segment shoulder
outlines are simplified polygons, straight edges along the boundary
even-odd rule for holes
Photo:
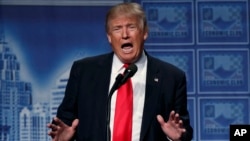
[[[83,73],[85,71],[90,71],[94,70],[98,68],[105,68],[103,67],[108,66],[112,64],[113,52],[109,53],[107,53],[93,56],[85,57],[78,60],[75,60],[72,65],[71,68],[71,70],[73,70],[77,72],[81,72]]]
[[[148,55],[148,60],[149,64],[151,64],[156,67],[163,70],[166,70],[180,73],[184,73],[183,70],[182,70],[178,67],[166,61],[161,60],[158,58],[154,57],[150,55]]]
[[[107,53],[98,55],[85,57],[80,59],[73,62],[75,64],[95,64],[103,62],[103,61],[112,60],[113,54],[113,52],[109,53]]]

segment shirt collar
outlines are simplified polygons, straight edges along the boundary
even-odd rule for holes
[[[115,53],[113,57],[112,73],[117,73],[122,72],[120,71],[124,69],[122,68],[123,64],[119,59]],[[147,57],[144,51],[143,51],[141,56],[137,62],[135,62],[135,66],[136,65],[138,69],[137,73],[141,73],[139,72],[146,66],[147,58]]]

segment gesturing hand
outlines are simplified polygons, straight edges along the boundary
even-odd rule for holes
[[[46,126],[52,130],[48,132],[48,135],[51,136],[52,140],[53,141],[70,141],[74,135],[75,131],[76,131],[76,127],[78,126],[79,121],[80,120],[76,119],[72,122],[72,126],[69,126],[59,119],[59,118],[56,117],[52,120],[54,120],[54,123],[50,123]]]
[[[157,115],[157,119],[160,124],[163,131],[166,135],[169,138],[174,141],[180,141],[182,134],[186,132],[186,130],[187,129],[183,128],[183,122],[184,121],[180,120],[179,115],[178,113],[175,113],[175,111],[171,111],[169,118],[167,122],[166,123],[161,115]]]

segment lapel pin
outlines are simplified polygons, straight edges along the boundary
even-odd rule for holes
[[[157,82],[160,80],[158,78],[154,78],[154,81]]]

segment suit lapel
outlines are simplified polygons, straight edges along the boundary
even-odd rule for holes
[[[141,130],[140,140],[143,140],[146,134],[150,124],[156,117],[156,111],[155,111],[157,104],[157,100],[159,96],[160,87],[160,82],[159,69],[157,65],[155,63],[152,57],[148,56],[148,62],[147,73],[146,88],[145,101],[143,115]]]

